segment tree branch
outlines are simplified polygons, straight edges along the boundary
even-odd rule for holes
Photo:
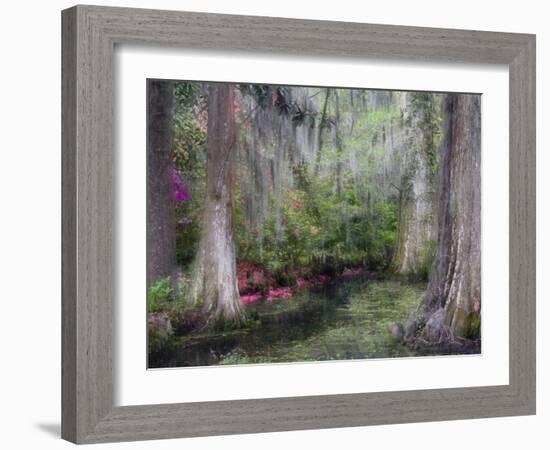
[[[400,194],[402,192],[401,188],[397,187],[393,182],[390,182],[390,186],[394,187]]]

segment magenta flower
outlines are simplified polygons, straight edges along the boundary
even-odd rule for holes
[[[254,303],[260,300],[262,296],[261,293],[252,293],[254,294],[242,295],[241,294],[240,299],[243,304],[249,304]]]
[[[183,177],[180,171],[175,168],[172,169],[171,177],[172,187],[174,195],[176,202],[183,203],[189,201],[191,198],[191,194],[188,185],[184,182]]]
[[[279,288],[274,288],[276,289],[271,288],[269,289],[268,294],[267,300],[270,302],[277,299],[287,299],[292,297],[292,291],[290,287],[281,287]]]

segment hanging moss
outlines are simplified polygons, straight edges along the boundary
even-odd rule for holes
[[[437,174],[439,165],[439,147],[441,135],[441,118],[438,111],[441,100],[439,96],[432,93],[422,92],[417,92],[412,94],[412,100],[411,102],[414,114],[418,115],[419,119],[418,124],[424,135],[424,141],[421,149],[428,163],[429,175],[432,177]]]

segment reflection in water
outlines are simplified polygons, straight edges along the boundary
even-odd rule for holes
[[[288,299],[282,299],[271,302],[261,302],[247,307],[248,316],[254,319],[249,327],[238,330],[189,336],[176,336],[160,350],[150,355],[149,368],[213,365],[335,360],[413,356],[420,354],[393,340],[388,330],[390,323],[398,321],[405,322],[418,306],[426,287],[425,283],[410,283],[405,281],[381,280],[336,280],[322,287],[306,289]]]

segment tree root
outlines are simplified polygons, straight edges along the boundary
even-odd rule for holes
[[[423,316],[409,319],[403,343],[416,351],[432,354],[473,354],[481,352],[481,342],[479,339],[473,340],[462,337],[455,334],[450,326],[445,323],[445,310],[442,308],[431,315],[426,322]]]

